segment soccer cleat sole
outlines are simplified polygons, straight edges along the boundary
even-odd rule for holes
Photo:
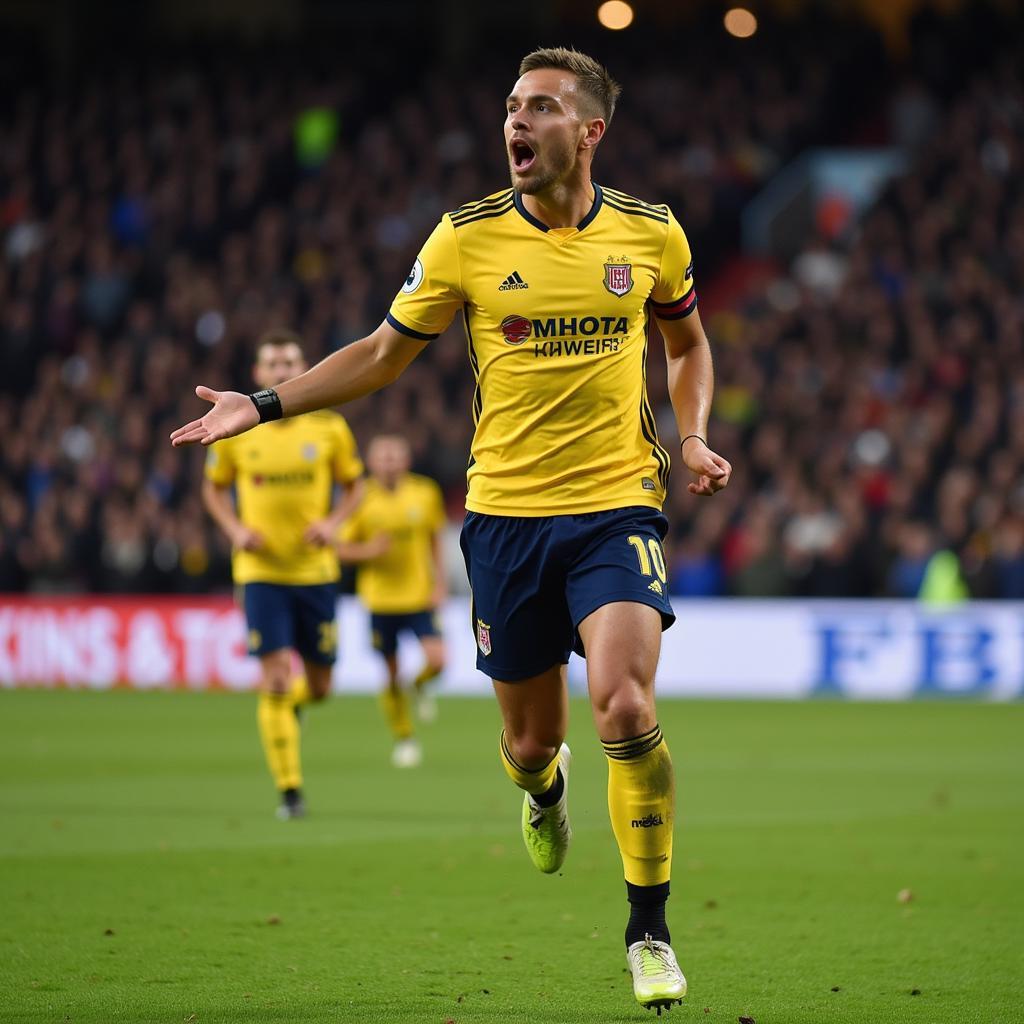
[[[673,1005],[682,1005],[683,1001],[682,998],[677,999],[657,1000],[640,1004],[647,1010],[656,1009],[659,1017],[662,1015],[662,1010],[670,1010]]]

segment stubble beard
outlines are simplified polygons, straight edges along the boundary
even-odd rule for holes
[[[565,177],[572,168],[574,161],[574,150],[571,144],[566,145],[550,153],[547,169],[542,169],[530,176],[529,180],[517,185],[514,167],[510,161],[510,168],[513,187],[522,194],[529,195],[536,195],[545,191]]]

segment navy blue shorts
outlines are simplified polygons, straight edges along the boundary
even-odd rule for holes
[[[399,634],[403,631],[410,631],[418,638],[440,635],[440,630],[435,613],[431,609],[418,612],[398,614],[371,613],[372,642],[375,649],[385,656],[394,655],[397,651]]]
[[[337,589],[336,583],[297,586],[255,582],[243,585],[244,606],[248,629],[250,655],[262,656],[283,648],[293,648],[306,660],[323,664],[333,664],[337,651],[337,626],[335,618],[335,604]]]
[[[571,650],[584,655],[578,624],[598,608],[610,602],[627,601],[650,605],[662,614],[663,630],[675,620],[669,599],[662,542],[668,523],[659,511],[641,506],[601,512],[534,518],[467,513],[460,540],[473,595],[473,621],[477,643],[477,667],[492,678],[504,681],[525,679],[568,661]]]

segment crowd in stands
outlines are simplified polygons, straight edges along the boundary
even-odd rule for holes
[[[26,87],[0,118],[0,591],[199,592],[229,585],[228,550],[200,507],[202,452],[171,450],[169,431],[201,412],[193,384],[246,389],[255,339],[271,325],[298,329],[313,361],[377,326],[440,213],[499,189],[508,181],[500,128],[513,63],[482,73],[432,68],[367,96],[353,67],[318,74],[285,58],[268,70],[230,51],[211,64],[176,56],[120,71],[90,71],[72,88]],[[732,485],[712,500],[693,499],[677,456],[668,506],[673,591],[683,595],[915,596],[935,551],[953,550],[971,594],[1024,598],[1024,99],[1018,62],[1008,53],[949,93],[920,78],[887,107],[883,88],[851,97],[850,73],[876,45],[856,35],[801,49],[801,60],[766,46],[738,67],[697,54],[689,64],[638,58],[614,69],[628,87],[596,167],[595,178],[645,199],[669,202],[686,228],[697,260],[698,291],[735,253],[742,206],[772,174],[808,145],[854,139],[864,130],[901,142],[900,112],[917,111],[907,173],[893,181],[849,238],[813,239],[776,280],[705,320],[716,355],[718,388],[711,440],[735,467]],[[344,410],[362,446],[378,431],[407,433],[419,468],[443,483],[453,524],[461,517],[473,387],[463,339],[455,327],[433,343],[393,387]],[[648,385],[667,448],[676,435],[663,374],[655,364]]]

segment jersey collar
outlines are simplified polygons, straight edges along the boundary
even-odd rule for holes
[[[594,201],[590,210],[576,226],[576,231],[582,231],[592,222],[597,215],[603,203],[603,195],[602,190],[596,182],[592,182],[595,193]],[[517,190],[514,194],[514,205],[519,214],[531,225],[545,233],[550,230],[548,226],[529,212],[524,205],[521,195]]]

